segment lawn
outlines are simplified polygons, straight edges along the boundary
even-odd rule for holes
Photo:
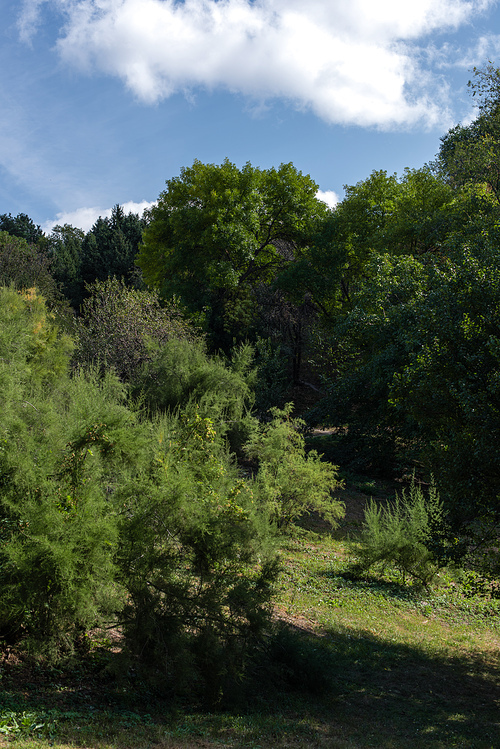
[[[119,656],[119,644],[101,633],[93,642],[89,652],[81,661],[50,669],[6,650],[0,669],[0,745],[12,742],[20,749],[41,747],[100,749],[162,747],[250,747],[264,749],[269,747],[361,749],[368,747],[427,749],[497,749],[500,745],[500,600],[470,594],[455,573],[445,571],[430,590],[420,590],[402,582],[394,569],[386,576],[369,575],[354,580],[347,569],[355,548],[351,537],[362,519],[362,508],[370,490],[384,502],[384,491],[380,487],[352,485],[344,492],[347,514],[341,528],[331,536],[313,517],[282,545],[283,570],[275,605],[276,620],[283,622],[282,641],[291,644],[291,655],[283,655],[281,666],[287,686],[272,680],[261,663],[246,697],[225,711],[207,710],[186,700],[173,703],[163,700],[131,674],[117,679],[113,663]]]

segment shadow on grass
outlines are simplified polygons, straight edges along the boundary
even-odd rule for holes
[[[101,668],[115,655],[103,652],[95,654],[78,669],[39,670],[22,662],[2,667],[1,713],[32,714],[47,725],[32,736],[50,736],[53,746],[62,741],[83,747],[140,747],[148,745],[183,746],[188,739],[198,746],[211,745],[269,747],[365,747],[406,748],[411,741],[412,749],[444,749],[452,746],[473,749],[496,749],[500,744],[500,684],[497,658],[490,654],[441,656],[432,656],[420,649],[392,642],[364,631],[326,631],[320,635],[286,625],[293,652],[285,655],[285,679],[271,651],[261,662],[253,683],[248,686],[245,702],[235,711],[205,712],[185,700],[179,703],[162,699],[132,678],[118,684]],[[314,667],[322,681],[314,696],[301,688],[315,678]],[[300,672],[312,668],[314,673]]]
[[[377,737],[379,746],[389,746],[391,738],[396,741],[395,746],[402,746],[405,739],[411,740],[415,746],[423,747],[454,746],[491,748],[500,746],[500,687],[498,658],[483,653],[473,657],[461,655],[435,657],[417,648],[388,641],[365,631],[353,631],[348,633],[327,632],[328,647],[333,656],[336,687],[339,691],[331,704],[342,704],[346,721],[350,723],[357,739],[367,730]]]
[[[347,567],[347,569],[341,570],[322,570],[317,573],[320,577],[331,579],[333,583],[332,590],[354,590],[361,593],[366,592],[382,594],[386,599],[394,599],[407,601],[414,600],[416,596],[423,595],[426,591],[425,587],[419,584],[409,585],[407,582],[394,580],[386,580],[381,578],[380,574],[374,574],[367,572],[360,573]]]

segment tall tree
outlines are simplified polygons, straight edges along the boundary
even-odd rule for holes
[[[136,273],[135,258],[140,244],[145,221],[136,214],[131,213],[125,214],[121,206],[117,205],[113,209],[111,217],[107,218],[99,217],[84,239],[82,245],[81,274],[83,282],[88,283],[114,277],[123,278],[129,282],[133,280]]]
[[[81,276],[81,265],[82,245],[85,235],[84,231],[65,223],[64,226],[56,225],[46,240],[47,253],[52,262],[51,266],[54,277],[61,286],[62,290],[74,309],[78,310],[83,299],[83,284]]]
[[[317,186],[310,177],[301,173],[290,163],[266,170],[253,167],[248,163],[240,170],[226,158],[222,165],[206,164],[197,161],[190,167],[182,169],[180,176],[168,180],[166,189],[150,212],[137,262],[147,284],[160,290],[164,297],[179,296],[186,308],[193,314],[203,315],[214,346],[227,348],[235,338],[245,337],[257,323],[255,288],[273,283],[288,265],[301,257],[308,247],[315,230],[328,213],[327,207],[316,198]]]
[[[44,235],[40,226],[35,224],[31,218],[27,214],[21,213],[14,217],[10,214],[0,214],[0,231],[5,231],[14,236],[20,237],[30,243],[37,243]]]
[[[471,124],[464,126],[460,124],[450,130],[442,138],[437,164],[453,186],[461,187],[469,184],[484,185],[497,202],[497,209],[500,202],[500,70],[489,64],[484,70],[474,68],[474,79],[469,82],[469,86],[478,106],[478,116]]]

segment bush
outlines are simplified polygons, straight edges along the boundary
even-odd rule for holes
[[[443,507],[434,485],[430,485],[427,497],[413,479],[408,498],[403,490],[402,499],[397,498],[392,505],[382,507],[372,500],[365,512],[365,520],[358,552],[359,558],[353,569],[358,573],[363,572],[373,567],[377,567],[383,572],[387,565],[393,565],[402,572],[403,576],[408,575],[424,586],[428,586],[435,576],[440,566],[438,559],[432,548],[435,536],[443,528]]]
[[[227,410],[231,416],[235,406],[251,395],[243,379],[232,376],[231,370],[218,358],[208,356],[203,342],[192,342],[176,339],[167,342],[159,348],[151,362],[144,367],[140,377],[136,381],[136,386],[142,389],[145,401],[152,411],[163,411],[172,410],[179,406],[184,406],[190,401],[211,400],[219,396],[225,401],[221,411]]]
[[[253,351],[250,345],[242,345],[233,351],[232,359],[228,362],[222,358],[208,355],[203,341],[172,339],[160,347],[135,380],[133,392],[141,397],[152,413],[184,408],[190,403],[196,403],[200,414],[213,419],[219,434],[228,434],[236,451],[241,449],[242,435],[251,431],[253,421],[249,414],[254,399],[253,390],[255,375],[252,365]]]
[[[195,330],[183,320],[180,310],[173,303],[163,308],[156,293],[128,288],[123,282],[114,278],[103,281],[96,281],[87,287],[90,297],[84,301],[77,329],[78,335],[74,360],[75,366],[99,366],[102,371],[113,368],[121,380],[128,381],[137,375],[142,365],[150,359],[155,347],[173,338],[183,338],[193,340],[196,336]]]
[[[337,467],[321,460],[321,456],[314,450],[306,454],[304,438],[300,432],[304,425],[303,420],[291,418],[293,404],[288,404],[284,409],[272,408],[270,412],[272,418],[267,424],[263,424],[255,433],[247,444],[246,449],[248,456],[258,461],[258,471],[255,481],[259,495],[268,506],[272,520],[280,530],[286,530],[301,516],[310,511],[315,511],[334,526],[339,518],[343,517],[344,512],[342,503],[332,498],[332,491],[342,486],[337,477]]]
[[[143,411],[127,407],[127,386],[113,373],[90,368],[70,373],[67,340],[54,332],[53,322],[38,297],[0,289],[0,385],[3,405],[0,411],[0,636],[55,659],[72,650],[86,631],[105,622],[122,623],[130,663],[163,691],[195,691],[213,704],[234,693],[246,674],[251,652],[271,617],[270,602],[277,566],[266,507],[259,504],[252,482],[241,477],[216,422],[190,398],[182,412],[177,409],[150,417]],[[244,380],[237,398],[231,386],[246,370],[249,357],[236,355],[229,371],[203,358],[208,371],[208,394],[217,392],[219,382],[228,382],[218,411],[202,387],[195,395],[222,419],[222,413],[239,413]]]
[[[275,557],[269,542],[269,528],[255,501],[251,485],[239,477],[210,419],[203,417],[193,408],[179,418],[171,414],[164,415],[157,421],[150,470],[137,479],[135,488],[125,497],[120,532],[121,546],[118,558],[122,581],[130,596],[122,618],[129,652],[147,675],[163,690],[178,692],[197,691],[213,704],[227,696],[244,677],[252,644],[258,641],[270,617],[269,601],[277,570]]]
[[[40,297],[2,290],[0,294],[0,318],[2,322],[0,377],[3,405],[0,415],[0,633],[14,641],[22,639],[33,648],[54,656],[64,649],[69,649],[82,630],[94,625],[105,612],[109,613],[117,606],[113,559],[117,540],[116,519],[110,509],[110,490],[115,480],[116,460],[113,455],[126,437],[135,452],[139,448],[126,409],[119,403],[121,387],[113,376],[100,383],[79,376],[71,380],[68,374],[70,350],[65,336],[60,337]]]

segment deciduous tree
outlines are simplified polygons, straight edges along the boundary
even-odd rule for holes
[[[214,345],[229,348],[234,338],[241,340],[259,325],[254,290],[260,285],[275,282],[286,267],[306,253],[313,233],[328,212],[327,207],[316,198],[317,186],[310,177],[302,174],[291,164],[283,164],[277,169],[262,170],[246,164],[241,170],[226,159],[220,166],[195,161],[191,167],[182,169],[180,176],[167,181],[167,187],[149,213],[142,246],[137,261],[146,282],[167,298],[177,295],[192,314],[203,316]]]

